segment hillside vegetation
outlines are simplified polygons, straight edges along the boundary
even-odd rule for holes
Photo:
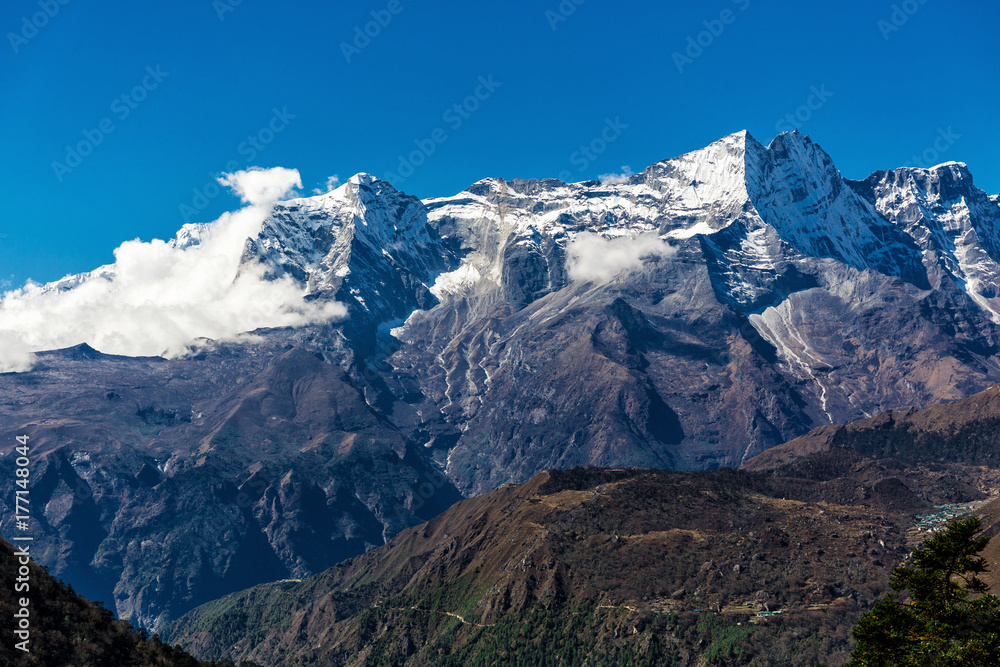
[[[101,604],[84,599],[32,561],[27,565],[29,572],[27,578],[19,574],[22,559],[9,542],[0,538],[0,608],[8,623],[20,609],[21,598],[29,600],[28,635],[27,652],[15,648],[15,642],[22,642],[23,638],[13,640],[8,635],[0,645],[0,664],[30,667],[122,667],[206,667],[210,664],[220,667],[234,667],[232,662],[215,663],[201,662],[179,648],[170,646],[159,639],[114,618],[113,614]]]

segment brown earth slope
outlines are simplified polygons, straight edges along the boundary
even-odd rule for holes
[[[578,664],[573,656],[590,656],[593,664],[612,664],[618,659],[694,665],[702,658],[719,665],[738,658],[739,664],[843,664],[850,650],[850,629],[858,615],[886,591],[889,570],[908,554],[905,531],[912,521],[910,515],[887,508],[887,499],[872,491],[865,502],[834,503],[822,500],[839,482],[815,482],[730,470],[696,473],[580,469],[540,474],[523,486],[506,487],[460,503],[425,525],[406,530],[386,545],[308,580],[259,586],[202,606],[178,621],[168,635],[198,655],[253,660],[269,665],[332,664],[489,664],[499,650],[508,664],[526,664],[547,652],[558,654],[556,664]],[[781,615],[753,619],[759,610],[782,611]]]
[[[893,458],[908,463],[955,463],[1000,469],[1000,384],[968,397],[918,410],[888,411],[872,418],[856,421],[844,426],[828,425],[817,428],[802,436],[755,456],[742,466],[749,470],[777,470],[794,463],[799,465],[813,455],[841,448],[849,448],[866,457],[882,459]]]
[[[170,636],[197,654],[285,665],[311,664],[495,664],[497,654],[507,661],[530,663],[545,656],[568,666],[584,656],[593,664],[843,664],[851,648],[850,629],[859,614],[886,592],[889,574],[927,534],[915,518],[947,503],[975,503],[990,535],[1000,534],[1000,501],[992,501],[1000,486],[1000,386],[968,398],[919,411],[891,412],[844,426],[826,426],[749,460],[744,469],[698,473],[594,469],[542,473],[523,486],[510,486],[461,502],[427,524],[403,532],[392,542],[309,580],[260,586],[199,607],[172,627]],[[986,552],[995,589],[1000,591],[1000,543],[997,539]],[[758,619],[759,610],[783,613]]]

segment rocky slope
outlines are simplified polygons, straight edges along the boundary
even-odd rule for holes
[[[36,557],[91,598],[113,600],[120,616],[154,629],[195,604],[260,581],[309,575],[385,541],[400,530],[436,515],[460,497],[451,485],[416,452],[412,444],[365,403],[361,392],[339,367],[322,360],[322,353],[267,342],[237,350],[221,348],[187,360],[113,358],[85,348],[45,354],[34,372],[5,378],[11,385],[4,395],[8,410],[24,420],[32,448],[31,497],[37,524]],[[0,468],[13,480],[14,456],[0,457]],[[3,529],[12,530],[13,510],[4,511]]]
[[[405,531],[387,545],[311,579],[260,586],[202,606],[179,620],[168,635],[198,655],[250,658],[268,665],[489,664],[498,658],[510,664],[644,664],[842,665],[851,650],[850,630],[856,618],[887,590],[889,570],[903,560],[913,545],[905,532],[914,521],[886,491],[890,484],[877,484],[866,499],[819,500],[849,485],[866,488],[858,476],[820,482],[731,471],[688,473],[577,469],[567,473],[543,473],[523,486],[500,489],[460,503],[426,525]],[[760,610],[782,613],[755,619]]]
[[[888,411],[873,418],[861,420],[843,426],[831,425],[818,428],[805,435],[759,455],[743,464],[745,469],[759,471],[787,471],[791,465],[801,467],[811,460],[829,456],[831,452],[846,450],[870,459],[894,459],[907,466],[934,463],[940,465],[954,464],[980,467],[984,469],[1000,469],[1000,385],[995,385],[986,390],[966,398],[929,407],[922,410]],[[1000,493],[1000,488],[992,488],[990,494]]]
[[[155,629],[202,601],[261,581],[309,576],[433,516],[461,497],[532,477],[541,470],[587,464],[692,469],[734,466],[820,425],[967,396],[1000,380],[995,286],[1000,206],[974,186],[969,171],[957,163],[876,174],[864,181],[845,181],[821,147],[798,133],[782,134],[765,147],[744,131],[686,155],[660,162],[619,183],[487,179],[452,197],[418,200],[369,175],[359,174],[331,193],[277,203],[257,236],[239,241],[243,264],[298,281],[311,301],[347,304],[346,320],[323,326],[259,331],[235,342],[195,341],[187,358],[113,358],[86,347],[42,354],[31,372],[0,374],[0,427],[9,453],[17,434],[28,433],[36,444],[41,560],[95,598],[113,600],[121,616]],[[200,243],[206,227],[189,224],[171,243],[176,248]],[[100,278],[101,271],[60,281],[48,288],[68,292]],[[263,313],[282,309],[282,303],[256,303]]]
[[[170,631],[170,639],[201,655],[253,659],[267,665],[481,664],[489,655],[501,655],[510,664],[531,664],[545,653],[557,664],[579,664],[584,655],[593,663],[694,664],[710,650],[724,655],[762,651],[762,645],[721,647],[726,637],[775,636],[779,627],[799,629],[801,640],[783,648],[830,660],[846,655],[845,622],[884,591],[889,567],[905,554],[900,517],[861,507],[810,503],[808,486],[735,472],[669,473],[576,470],[570,473],[544,473],[521,487],[507,487],[461,503],[426,525],[405,531],[387,545],[304,582],[264,585],[203,606],[181,619]],[[785,613],[775,625],[751,625],[750,618],[765,606]],[[819,637],[817,618],[825,613],[837,617],[837,632]],[[877,551],[880,558],[858,559],[867,550]]]
[[[508,659],[528,662],[556,652],[554,664],[578,664],[584,655],[595,664],[642,661],[660,664],[843,664],[850,650],[849,630],[857,616],[887,591],[888,575],[925,536],[916,518],[945,503],[978,505],[987,535],[1000,535],[1000,467],[992,457],[1000,450],[996,420],[1000,410],[1000,386],[974,396],[918,411],[891,412],[844,426],[828,426],[749,460],[743,469],[693,473],[612,469],[578,469],[543,473],[522,486],[508,486],[458,504],[425,525],[405,531],[387,545],[304,582],[265,585],[212,602],[188,614],[170,629],[170,636],[199,655],[254,659],[274,666],[323,663],[351,665],[426,664],[474,664],[506,650]],[[993,543],[986,554],[994,590],[999,592],[1000,552]],[[783,614],[750,624],[748,614],[765,607]]]

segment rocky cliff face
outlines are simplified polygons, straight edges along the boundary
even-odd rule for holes
[[[121,617],[154,629],[194,605],[255,582],[307,576],[380,544],[404,528],[434,516],[461,496],[403,435],[364,402],[362,390],[321,352],[267,340],[255,344],[215,348],[191,359],[174,360],[110,357],[86,348],[43,354],[32,373],[4,376],[7,419],[31,437],[33,467],[31,489],[35,557],[90,598],[112,601]],[[0,468],[13,480],[14,456],[0,457]],[[3,528],[12,532],[13,509],[5,514]]]
[[[29,433],[39,444],[37,501],[44,506],[45,562],[95,598],[112,599],[123,617],[154,627],[199,602],[259,581],[312,574],[442,510],[459,497],[529,478],[541,470],[587,464],[685,469],[733,466],[818,426],[969,395],[1000,379],[998,308],[1000,201],[977,189],[963,164],[879,172],[863,181],[845,181],[821,147],[798,133],[782,134],[765,147],[743,131],[687,155],[657,163],[617,183],[487,179],[454,196],[420,201],[362,173],[329,194],[277,203],[255,237],[240,240],[243,264],[263,263],[269,276],[298,280],[311,301],[344,302],[349,315],[339,324],[260,331],[240,342],[199,341],[186,359],[113,358],[84,347],[41,355],[34,371],[0,375],[0,428],[8,434]],[[190,224],[171,243],[198,244],[205,227]],[[108,267],[49,286],[72,291]]]
[[[479,492],[504,481],[521,481],[538,469],[587,463],[698,468],[733,464],[821,423],[844,422],[886,409],[966,396],[998,378],[996,316],[992,307],[994,242],[974,241],[946,271],[934,257],[948,256],[947,240],[918,230],[951,225],[953,218],[995,240],[998,215],[964,169],[899,170],[920,185],[924,218],[906,212],[914,196],[900,182],[878,188],[844,180],[819,146],[798,134],[781,135],[766,148],[742,132],[694,153],[656,164],[620,184],[487,180],[453,198],[427,201],[428,222],[442,237],[459,240],[460,268],[437,278],[438,306],[416,312],[393,332],[401,347],[388,357],[387,383],[395,397],[417,396],[418,425],[444,434],[430,443],[447,451],[448,474],[466,491]],[[645,261],[608,279],[590,279],[588,266],[620,250],[610,244],[578,260],[573,278],[573,246],[586,231],[619,240],[652,233],[670,245],[672,252],[646,252]]]

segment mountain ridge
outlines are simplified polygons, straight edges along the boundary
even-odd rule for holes
[[[955,166],[881,174],[864,183],[844,180],[822,147],[798,133],[781,135],[765,147],[743,131],[686,155],[662,161],[620,182],[485,179],[450,197],[419,200],[367,174],[354,177],[332,192],[273,204],[250,243],[234,235],[225,273],[295,286],[247,305],[265,317],[299,307],[336,308],[347,316],[309,325],[260,328],[231,340],[196,340],[176,358],[133,358],[88,352],[38,353],[34,371],[0,375],[0,430],[37,441],[48,514],[39,537],[44,562],[94,598],[112,600],[121,616],[155,629],[202,601],[262,580],[305,577],[381,543],[464,497],[530,479],[540,471],[587,465],[695,470],[737,465],[819,426],[966,396],[1000,382],[1000,329],[993,319],[993,230],[1000,226],[1000,209]],[[172,242],[177,251],[211,242],[208,225],[189,225]],[[194,525],[226,548],[207,552],[189,537]],[[307,535],[328,535],[323,551],[310,547]],[[50,288],[69,290],[83,278]],[[105,266],[91,279],[108,280]]]

